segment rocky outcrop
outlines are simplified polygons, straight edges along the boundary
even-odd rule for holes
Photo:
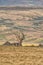
[[[21,46],[20,43],[12,43],[11,45],[11,43],[7,41],[8,42],[6,42],[2,45],[9,46],[13,45],[16,46]]]

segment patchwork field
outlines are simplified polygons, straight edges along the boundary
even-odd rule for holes
[[[0,45],[4,44],[7,40],[8,41],[11,43],[20,43],[21,37],[22,39],[22,33],[24,36],[24,38],[22,42],[25,43],[36,43],[41,44],[39,43],[43,44],[43,9],[29,9],[27,10],[19,10],[21,11],[17,10],[0,10]]]
[[[29,41],[33,42],[33,40],[35,44],[35,42],[38,43],[40,39],[40,43],[43,43],[43,8],[42,10],[40,9],[35,9],[37,10],[32,10],[22,11],[16,10],[18,11],[14,10],[0,10],[0,42],[2,42],[10,41],[16,38],[17,39],[16,41],[18,41],[18,40],[15,34],[15,30],[17,35],[17,31],[21,31],[22,32],[18,32],[22,34],[23,33],[25,37],[24,41],[25,41],[29,42],[27,41],[31,42]],[[2,44],[3,44],[4,43],[2,43]]]
[[[0,65],[43,65],[43,47],[20,47],[8,46],[0,46]]]

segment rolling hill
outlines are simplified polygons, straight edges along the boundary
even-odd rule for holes
[[[19,34],[20,37],[20,34],[22,34],[23,32],[25,38],[23,39],[23,43],[27,42],[26,43],[40,43],[43,44],[43,9],[28,9],[28,10],[20,10],[20,11],[19,10],[0,10],[0,41],[1,43],[0,44],[4,44],[6,41],[13,42],[13,43],[17,42],[17,43],[19,43],[20,39],[19,40],[17,36],[18,36],[18,34]],[[21,33],[19,34],[19,33]],[[19,31],[19,32],[18,31]],[[17,33],[18,33],[18,34]]]

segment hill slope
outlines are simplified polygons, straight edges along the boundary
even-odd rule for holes
[[[22,11],[21,10],[19,11],[19,10],[16,11],[16,10],[0,10],[0,44],[2,44],[5,43],[6,41],[9,41],[14,43],[14,42],[19,42],[20,40],[18,38],[16,34],[18,33],[19,34],[19,36],[23,33],[25,37],[25,39],[23,40],[23,42],[27,42],[27,43],[43,43],[43,9],[35,9],[33,10],[31,9],[31,10],[24,11],[22,10]],[[17,33],[15,34],[15,33]],[[19,32],[18,32],[19,31]],[[19,33],[20,33],[20,34]]]

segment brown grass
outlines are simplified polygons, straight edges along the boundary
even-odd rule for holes
[[[0,65],[43,65],[43,47],[20,47],[8,46],[0,46]]]

